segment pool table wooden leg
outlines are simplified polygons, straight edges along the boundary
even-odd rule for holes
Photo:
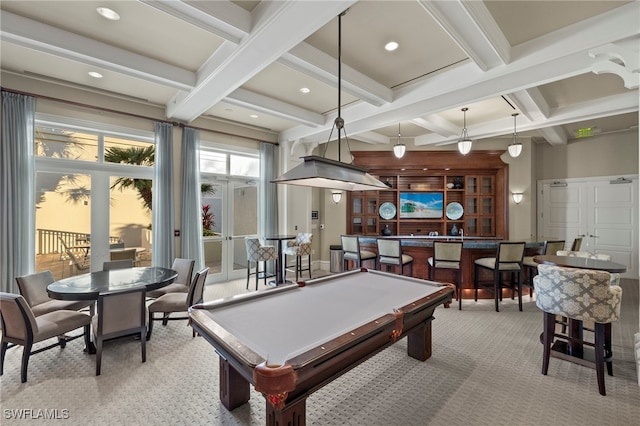
[[[250,397],[250,389],[249,382],[237,372],[237,370],[226,360],[221,357],[219,359],[219,385],[220,399],[224,406],[230,411],[243,404],[249,401]]]
[[[288,404],[280,410],[277,410],[271,403],[266,403],[266,426],[279,426],[283,425],[292,426],[306,426],[306,395],[298,400],[290,404]]]
[[[425,324],[417,327],[413,330],[409,332],[407,336],[408,340],[408,355],[423,362],[432,356],[432,339],[431,320],[428,320]]]

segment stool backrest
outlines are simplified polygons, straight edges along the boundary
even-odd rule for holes
[[[522,264],[524,254],[525,244],[524,242],[500,242],[498,248],[498,252],[496,257],[498,263],[518,263]]]
[[[383,257],[400,258],[402,253],[401,248],[401,244],[400,240],[390,239],[377,239],[378,253],[379,257]]]
[[[545,312],[583,321],[587,320],[602,323],[610,323],[619,319],[621,302],[622,290],[619,286],[619,274],[614,274],[604,271],[568,268],[544,264],[539,264],[538,269],[538,275],[534,277],[534,287],[536,294],[536,305]]]
[[[461,258],[463,242],[445,242],[437,241],[433,243],[434,253],[434,261],[460,262]]]
[[[564,240],[556,240],[552,241],[546,240],[548,241],[545,241],[542,254],[549,255],[556,255],[557,251],[564,250],[565,242]]]

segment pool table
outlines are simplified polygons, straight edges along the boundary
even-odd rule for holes
[[[214,347],[220,358],[220,400],[227,409],[232,410],[249,400],[250,384],[266,398],[266,425],[305,425],[305,399],[315,391],[392,344],[404,336],[408,336],[408,355],[423,362],[431,356],[431,324],[435,307],[452,301],[453,288],[442,284],[363,268],[268,290],[236,296],[190,307],[190,325]]]

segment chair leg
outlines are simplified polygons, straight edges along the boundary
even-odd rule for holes
[[[474,301],[477,302],[478,298],[478,283],[479,277],[478,278],[479,270],[479,269],[476,264],[474,267]]]
[[[500,300],[502,300],[502,293],[501,274],[499,270],[495,270],[494,273],[494,291],[495,311],[499,313],[499,302],[498,298],[500,297]]]
[[[21,370],[21,382],[24,383],[27,381],[27,373],[28,365],[32,347],[32,343],[30,343],[26,345],[25,344],[22,357]]]
[[[140,332],[141,350],[142,362],[145,363],[146,361],[146,348],[145,329],[147,327],[141,327]]]
[[[0,351],[0,376],[3,375],[4,359],[5,359],[6,351],[8,347],[8,342],[3,341],[1,342]]]
[[[91,332],[91,325],[89,324],[84,327],[84,336],[85,346],[87,353],[91,353],[91,346],[92,346],[90,334]]]
[[[595,323],[595,358],[596,370],[599,393],[604,396],[606,396],[605,384],[604,379],[604,367],[605,361],[604,352],[605,330],[604,324],[600,323]]]
[[[517,273],[518,277],[518,297],[519,311],[523,311],[522,300],[522,273],[521,271]]]
[[[605,326],[604,349],[605,353],[605,359],[609,359],[606,363],[607,367],[607,372],[609,376],[613,376],[612,365],[612,359],[613,353],[612,355],[611,334],[611,323],[607,323]]]
[[[146,339],[149,340],[151,337],[153,326],[154,317],[154,313],[153,312],[149,312],[148,325],[148,327]]]
[[[250,268],[251,264],[250,260],[248,260],[247,267],[247,276],[246,289],[248,290],[249,285],[250,273]]]
[[[461,310],[462,304],[462,297],[461,293],[462,287],[462,270],[459,268],[457,273],[456,292],[458,300],[459,308],[459,310]]]
[[[311,259],[311,255],[308,255],[308,267],[309,279],[311,279],[311,272],[312,266]]]
[[[103,345],[103,341],[101,337],[96,338],[96,376],[99,376],[101,373],[101,361]]]
[[[542,374],[547,376],[548,369],[551,350],[551,346],[553,342],[553,338],[555,330],[555,315],[545,312],[543,317],[544,321],[543,334],[543,353]]]

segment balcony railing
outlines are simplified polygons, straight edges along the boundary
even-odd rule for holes
[[[63,240],[67,246],[72,247],[81,241],[89,241],[89,234],[76,232],[56,230],[41,229],[37,229],[36,254],[40,255],[43,254],[60,253],[64,250],[62,250],[59,238]],[[116,243],[120,242],[120,237],[109,236],[109,243]]]

